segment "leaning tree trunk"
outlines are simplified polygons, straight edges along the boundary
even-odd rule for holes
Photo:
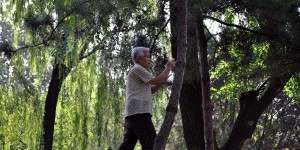
[[[185,65],[186,61],[187,39],[187,0],[177,0],[178,8],[177,12],[178,16],[178,35],[177,42],[177,56],[174,80],[172,86],[170,99],[166,110],[166,115],[160,130],[155,141],[154,150],[164,150],[166,145],[167,139],[168,137],[174,121],[175,116],[177,112],[178,103],[180,96],[180,92],[182,88],[182,84],[183,80]]]
[[[202,93],[202,104],[203,112],[204,132],[205,146],[205,150],[213,150],[214,148],[214,138],[213,131],[212,114],[212,110],[210,96],[210,84],[209,67],[207,59],[207,41],[204,33],[204,29],[203,18],[199,15],[202,13],[198,12],[195,16],[196,21],[196,25],[195,29],[196,29],[197,44],[197,48],[199,52],[200,64],[200,69]]]
[[[285,85],[291,77],[293,73],[289,73],[279,77],[271,77],[268,81],[267,85],[263,85],[255,91],[249,91],[241,94],[241,97],[239,98],[240,106],[240,110],[236,121],[234,125],[230,135],[227,141],[222,148],[224,150],[238,150],[242,149],[244,144],[247,139],[250,139],[255,130],[258,120],[264,111],[269,105],[279,92],[281,92]],[[265,87],[266,88],[258,100],[257,98]]]
[[[44,116],[43,121],[43,134],[42,149],[48,150],[52,150],[53,139],[54,129],[55,120],[56,108],[58,100],[58,96],[61,88],[61,86],[64,80],[69,73],[70,70],[62,64],[58,63],[55,63],[53,69],[51,78],[47,95],[46,100]]]

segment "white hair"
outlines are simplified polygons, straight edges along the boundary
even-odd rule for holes
[[[138,59],[138,58],[143,57],[144,57],[145,53],[150,52],[150,49],[145,47],[136,47],[132,49],[131,53],[131,57],[134,63],[137,63]]]

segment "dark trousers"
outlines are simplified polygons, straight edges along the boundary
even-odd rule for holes
[[[134,148],[137,142],[137,140],[139,140],[142,146],[142,150],[152,150],[153,148],[156,136],[156,132],[153,123],[151,119],[151,115],[147,113],[145,114],[138,114],[126,117],[125,119],[124,134],[124,139],[121,145],[120,144],[119,150],[134,150]]]

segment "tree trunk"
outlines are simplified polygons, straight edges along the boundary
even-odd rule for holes
[[[58,98],[62,83],[66,77],[69,72],[69,69],[68,69],[63,65],[56,63],[55,64],[53,68],[52,74],[46,99],[45,109],[43,123],[43,135],[42,148],[46,150],[52,150],[53,138],[54,131],[55,117],[56,109]]]
[[[199,92],[199,88],[201,91],[201,84],[200,80],[192,83],[183,83],[181,94],[180,103],[180,108],[182,119],[184,135],[185,143],[186,141],[186,146],[188,150],[203,150],[205,147],[204,140],[204,136],[203,117],[201,103],[202,103],[201,98],[201,92]]]
[[[255,130],[256,126],[257,123],[259,118],[263,112],[269,105],[279,92],[281,92],[285,85],[291,77],[293,73],[290,72],[280,77],[271,77],[268,82],[269,82],[267,86],[266,85],[262,85],[260,88],[255,91],[249,91],[241,94],[241,97],[239,98],[240,106],[240,110],[236,121],[234,125],[228,140],[226,142],[222,148],[224,150],[238,150],[242,149],[244,144],[247,139],[250,139]],[[257,98],[259,95],[263,87],[262,86],[264,86],[268,88],[263,91],[265,91],[263,95],[258,99]]]
[[[194,24],[189,18],[187,24],[188,28],[187,33],[188,42],[187,59],[182,87],[179,103],[180,103],[180,110],[182,118],[183,129],[184,137],[187,149],[189,150],[204,149],[204,139],[203,134],[204,136],[203,120],[202,109],[201,102],[202,104],[201,92],[201,88],[199,68],[199,63],[197,54],[196,43],[195,41],[196,37],[194,28]],[[176,55],[177,45],[176,41],[178,36],[177,27],[177,4],[175,0],[170,0],[170,13],[174,13],[171,17],[170,23],[171,27],[171,45],[172,55],[176,60]],[[190,3],[190,1],[187,2]]]
[[[172,86],[170,99],[166,110],[166,115],[160,130],[155,141],[154,150],[164,150],[166,145],[167,139],[168,137],[173,124],[176,113],[177,113],[178,101],[180,97],[180,92],[182,88],[182,84],[183,80],[185,65],[186,61],[187,39],[187,0],[179,0],[177,1],[178,7],[177,6],[178,10],[178,26],[177,24],[178,30],[178,35],[177,42],[178,45],[177,50],[177,56],[174,80]]]
[[[207,59],[207,41],[204,33],[204,29],[203,18],[199,15],[202,13],[198,13],[195,15],[196,23],[196,28],[195,26],[197,37],[197,48],[199,52],[200,64],[200,69],[202,93],[202,105],[203,113],[204,129],[205,149],[208,150],[213,150],[214,148],[214,137],[213,133],[212,114],[212,110],[210,96],[210,84],[209,67]]]

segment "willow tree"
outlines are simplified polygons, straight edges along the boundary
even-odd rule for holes
[[[97,139],[95,147],[100,147],[102,142],[106,145],[112,143],[114,147],[120,142],[121,126],[121,110],[124,97],[122,93],[124,82],[124,72],[131,66],[129,49],[136,44],[132,42],[135,35],[142,34],[153,36],[150,46],[154,56],[164,62],[165,55],[157,47],[161,40],[157,39],[166,37],[165,30],[166,24],[165,15],[156,15],[163,12],[165,6],[162,1],[156,5],[152,2],[145,2],[95,1],[11,1],[6,4],[2,14],[3,20],[13,20],[14,41],[7,43],[1,43],[1,51],[15,70],[11,73],[16,77],[17,86],[8,87],[15,84],[11,82],[2,87],[1,92],[9,91],[10,95],[5,95],[3,99],[16,99],[17,104],[21,98],[29,99],[31,103],[25,103],[28,107],[23,111],[24,107],[18,105],[18,112],[12,111],[6,106],[3,113],[13,117],[9,111],[16,115],[24,116],[25,120],[37,120],[29,127],[37,131],[27,130],[27,126],[19,129],[14,136],[6,127],[18,122],[9,117],[3,122],[5,128],[1,128],[1,140],[6,145],[21,145],[25,148],[29,146],[34,149],[58,147],[86,149],[91,138]],[[106,134],[114,130],[113,141],[103,141]],[[24,137],[22,130],[35,134],[31,137]],[[18,139],[17,144],[13,144],[9,139]],[[1,106],[7,105],[8,101],[2,101]],[[21,91],[26,96],[15,94]],[[115,115],[114,119],[110,118],[111,114]],[[25,118],[30,115],[34,118]],[[15,8],[15,13],[10,12]],[[8,66],[7,74],[10,75]],[[35,112],[30,112],[32,107]],[[110,123],[115,124],[111,128]],[[14,102],[8,104],[13,106]],[[13,77],[8,77],[9,81]]]
[[[131,65],[129,51],[133,45],[151,46],[153,57],[163,64],[170,41],[172,51],[176,50],[177,29],[175,25],[177,21],[176,1],[161,1],[157,2],[153,1],[54,1],[10,1],[6,3],[1,3],[1,15],[1,29],[9,32],[8,36],[0,36],[8,41],[1,43],[1,77],[1,83],[0,120],[0,142],[6,148],[41,149],[40,143],[48,145],[44,148],[59,147],[77,149],[97,148],[111,145],[115,146],[121,141],[119,137],[122,130],[121,113],[124,97],[122,93],[124,82],[125,71]],[[187,33],[188,43],[187,59],[180,100],[179,100],[185,140],[187,149],[205,149],[204,135],[201,86],[197,45],[199,38],[196,34],[195,29],[200,27],[202,42],[201,47],[207,46],[210,67],[211,89],[211,97],[216,104],[226,102],[235,105],[240,96],[241,103],[240,113],[228,141],[223,148],[235,148],[239,149],[254,132],[258,118],[293,75],[299,73],[298,29],[299,23],[299,6],[297,2],[275,1],[272,6],[266,1],[188,1],[188,29]],[[236,115],[233,111],[224,115],[214,114],[215,122],[223,122],[229,115],[233,126]],[[208,20],[220,23],[220,32],[214,35],[212,28],[202,22]],[[147,35],[145,39],[151,39],[144,43],[131,44],[136,35]],[[290,91],[298,90],[297,78],[292,78]],[[198,15],[204,19],[197,23]],[[171,10],[169,14],[166,10],[169,4]],[[166,28],[170,21],[171,31]],[[14,24],[10,24],[8,20],[13,20]],[[238,130],[249,127],[249,130]],[[157,116],[157,124],[161,123]],[[158,110],[154,114],[161,114]],[[158,64],[155,69],[160,69]],[[168,34],[172,34],[170,40]],[[166,98],[160,95],[160,99]],[[54,133],[54,145],[52,143]]]
[[[41,146],[45,149],[52,149],[53,138],[57,104],[62,85],[64,81],[69,74],[71,70],[75,68],[79,61],[89,56],[97,51],[103,43],[98,43],[98,45],[94,47],[92,51],[88,51],[88,45],[91,41],[95,32],[93,24],[96,24],[95,17],[99,17],[99,21],[107,20],[109,12],[111,12],[107,3],[100,2],[94,3],[86,1],[69,2],[61,1],[35,2],[17,2],[15,1],[8,4],[4,15],[9,14],[9,8],[13,8],[15,6],[17,10],[13,17],[15,17],[15,24],[27,27],[25,31],[31,34],[31,37],[25,36],[23,40],[26,45],[18,45],[16,41],[15,45],[18,47],[12,50],[19,60],[24,58],[20,54],[24,53],[29,53],[29,58],[32,64],[36,64],[39,70],[34,70],[30,65],[31,73],[36,71],[40,74],[42,72],[46,72],[49,70],[44,70],[45,66],[51,64],[51,77],[49,77],[49,85],[45,99],[44,114],[43,121],[43,137],[41,141]],[[93,5],[95,9],[97,6],[102,7],[102,10],[108,13],[102,16],[97,16],[97,12],[96,12],[88,17],[85,16]],[[104,22],[100,26],[103,28],[109,28]],[[102,39],[107,39],[105,35],[110,33],[107,32],[102,35]],[[50,61],[43,61],[43,59],[47,59]],[[25,51],[25,49],[30,49],[30,51]],[[38,58],[38,62],[34,60]]]

